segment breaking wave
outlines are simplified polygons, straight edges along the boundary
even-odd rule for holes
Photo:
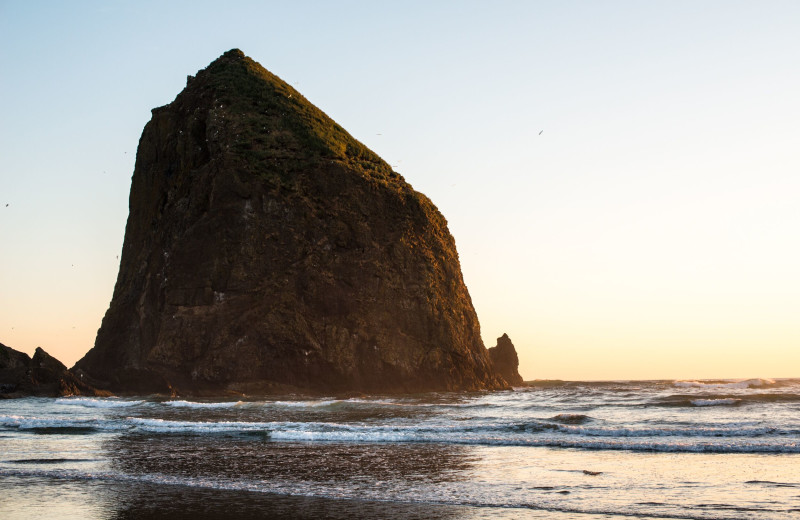
[[[534,446],[617,450],[693,452],[746,453],[754,452],[800,453],[800,443],[795,442],[800,431],[785,431],[770,427],[741,425],[735,423],[681,428],[672,426],[666,427],[639,428],[566,424],[545,420],[520,422],[468,424],[460,425],[444,424],[423,426],[355,423],[273,421],[256,422],[240,421],[186,421],[133,417],[115,420],[48,418],[0,416],[0,426],[36,433],[84,434],[125,430],[135,433],[197,435],[257,435],[275,441],[390,443],[436,443],[499,446]]]
[[[736,405],[740,403],[742,399],[730,398],[726,398],[722,399],[700,399],[690,400],[691,404],[695,406],[725,406]]]
[[[558,423],[565,424],[583,424],[592,420],[589,416],[581,414],[560,414],[551,418],[550,420]]]
[[[61,404],[88,407],[91,408],[123,408],[140,405],[145,402],[142,400],[127,400],[116,398],[93,398],[69,397],[56,399],[56,404]]]
[[[779,403],[787,403],[800,402],[800,394],[794,393],[763,393],[723,394],[676,394],[660,397],[654,400],[652,404],[660,406],[679,407],[731,406],[738,406],[750,404]]]
[[[270,401],[265,404],[269,406],[292,408],[318,408],[334,406],[346,402],[339,400],[319,400],[315,401],[309,400],[300,400],[296,401]]]
[[[112,431],[123,430],[127,427],[115,421],[99,418],[86,418],[32,417],[10,415],[0,416],[0,428],[17,430],[43,434],[86,434],[104,431]]]
[[[218,408],[231,408],[245,404],[241,401],[233,402],[193,402],[182,400],[175,400],[173,401],[166,401],[162,404],[173,407],[180,408],[197,408],[201,409]]]
[[[734,381],[674,381],[673,386],[684,388],[717,389],[737,389],[760,388],[777,385],[775,381],[771,379],[757,379],[750,379]]]

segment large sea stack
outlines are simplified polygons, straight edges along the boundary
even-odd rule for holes
[[[238,50],[231,50],[197,73],[172,103],[153,110],[139,143],[129,202],[129,213],[116,287],[93,348],[73,368],[93,383],[117,392],[254,393],[288,390],[390,392],[495,389],[507,386],[494,370],[480,336],[479,323],[461,273],[455,243],[436,207],[383,161],[287,84]]]

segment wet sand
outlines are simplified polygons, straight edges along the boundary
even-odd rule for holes
[[[459,506],[432,504],[275,495],[269,493],[198,488],[172,485],[6,477],[0,480],[0,516],[5,520],[49,519],[68,520],[226,520],[234,518],[254,518],[266,520],[330,520],[373,519],[448,520],[452,519],[479,520],[499,519],[606,520],[624,518],[614,515],[581,514],[516,508]]]

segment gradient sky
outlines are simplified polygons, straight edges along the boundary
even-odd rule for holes
[[[70,366],[90,348],[113,293],[128,210],[127,200],[138,140],[152,108],[171,102],[192,74],[235,46],[302,92],[307,98],[395,167],[415,188],[429,196],[448,220],[487,347],[506,331],[518,348],[523,378],[602,379],[800,377],[800,2],[723,0],[451,2],[204,2],[0,1],[0,342],[30,354],[39,345]]]

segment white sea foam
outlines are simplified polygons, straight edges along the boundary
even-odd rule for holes
[[[55,401],[58,404],[62,404],[96,408],[121,408],[134,406],[142,404],[144,400],[125,400],[117,398],[91,398],[69,397],[67,398],[60,398]]]
[[[715,389],[740,389],[755,388],[774,385],[776,381],[769,379],[749,379],[726,382],[683,381],[677,381],[672,384],[677,387],[688,388]]]
[[[710,426],[701,426],[686,428],[667,427],[663,428],[609,428],[557,425],[555,430],[566,434],[593,437],[720,437],[745,437],[760,436],[775,433],[775,429],[768,427]]]
[[[574,436],[587,437],[601,437],[619,440],[628,438],[663,437],[678,438],[739,437],[743,438],[773,434],[791,435],[799,432],[780,432],[768,427],[711,426],[691,428],[610,428],[557,425],[549,424],[545,430],[542,423],[495,425],[488,424],[465,427],[446,424],[428,426],[348,424],[317,422],[298,422],[178,421],[158,419],[128,418],[128,422],[136,429],[156,433],[187,433],[200,434],[261,432],[269,435],[273,440],[296,441],[322,441],[379,443],[386,442],[443,442],[461,444],[506,445],[539,445],[543,443],[563,442],[570,443],[576,442],[568,439]],[[555,432],[561,433],[556,437],[552,437]],[[543,434],[546,429],[553,433]],[[534,436],[530,432],[540,432]]]
[[[756,453],[761,452],[788,453],[800,453],[800,445],[789,442],[761,442],[744,439],[698,441],[693,439],[672,437],[668,435],[648,437],[612,437],[600,439],[581,437],[507,435],[486,433],[465,433],[449,436],[431,432],[391,431],[315,431],[306,429],[270,431],[271,440],[316,442],[445,442],[452,444],[494,446],[516,446],[551,447],[642,451],[681,452]],[[709,437],[719,437],[710,433]]]
[[[437,406],[434,404],[426,403],[422,404],[392,399],[370,399],[352,398],[345,401],[346,403],[361,406],[389,406],[412,407],[424,407]]]
[[[268,430],[273,423],[226,421],[181,421],[130,417],[126,419],[127,423],[139,430],[157,433],[214,433],[237,432],[255,432]]]
[[[397,442],[441,442],[457,444],[584,447],[592,449],[657,449],[643,447],[647,442],[642,439],[671,439],[668,445],[679,451],[726,451],[731,444],[725,441],[713,441],[721,446],[717,449],[695,439],[704,438],[739,438],[736,451],[747,452],[748,438],[775,435],[788,438],[800,434],[798,430],[784,430],[763,426],[744,426],[736,423],[679,428],[674,427],[652,428],[610,427],[555,424],[547,421],[533,421],[529,423],[435,424],[422,425],[276,421],[268,422],[226,421],[185,421],[150,418],[129,417],[125,419],[34,417],[7,415],[0,417],[0,427],[20,429],[80,429],[85,428],[107,431],[129,430],[165,434],[264,434],[274,440],[293,441],[326,441],[376,443]],[[777,451],[800,451],[800,446],[786,442],[788,448]],[[704,446],[696,450],[690,446],[695,444]],[[592,438],[604,438],[603,442]],[[607,446],[597,443],[611,443]]]
[[[199,408],[203,409],[218,408],[231,408],[245,404],[243,401],[231,402],[194,402],[182,400],[175,400],[171,401],[165,401],[163,404],[174,407],[181,408]]]
[[[303,401],[299,400],[297,401],[273,401],[266,403],[267,405],[280,407],[299,408],[308,408],[325,407],[344,402],[340,400],[330,400],[308,401]]]
[[[116,421],[98,418],[45,417],[5,415],[0,417],[0,427],[15,428],[22,430],[45,429],[66,429],[89,428],[99,430],[107,430],[111,431],[127,429],[130,427]]]

